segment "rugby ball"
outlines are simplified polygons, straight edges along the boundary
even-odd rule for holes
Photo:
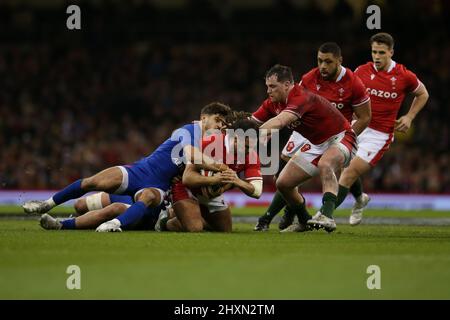
[[[229,183],[224,185],[220,184],[213,185],[209,186],[205,186],[201,187],[201,192],[202,196],[207,197],[205,198],[211,199],[219,196],[225,192],[226,191],[232,188],[234,186],[233,185]],[[200,172],[201,175],[206,176],[212,176],[216,173],[215,172],[207,170],[202,169]]]

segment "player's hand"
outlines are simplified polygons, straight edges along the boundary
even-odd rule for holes
[[[222,163],[223,164],[215,164],[215,167],[217,171],[215,172],[222,172],[227,170],[230,168],[227,165]]]
[[[395,125],[394,127],[396,131],[406,133],[409,129],[411,127],[412,119],[410,116],[406,115],[404,115],[395,121]]]
[[[179,175],[177,176],[176,176],[172,179],[171,183],[174,184],[175,184],[182,181],[182,177]]]
[[[223,172],[217,172],[211,177],[209,177],[210,185],[225,184],[226,176],[223,175]]]
[[[97,227],[96,232],[122,232],[121,226],[121,222],[117,219],[114,219],[103,223],[99,226]]]
[[[221,173],[224,178],[223,182],[226,183],[230,183],[236,186],[239,181],[240,180],[236,172],[230,169]]]

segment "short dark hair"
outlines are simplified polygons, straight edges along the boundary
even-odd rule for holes
[[[370,38],[370,42],[371,46],[374,42],[381,43],[387,45],[389,49],[393,49],[394,45],[394,40],[392,36],[390,34],[386,33],[377,33]]]
[[[244,111],[242,111],[232,110],[226,118],[225,120],[228,127],[230,127],[237,121],[243,119],[247,119],[251,118],[252,114],[248,112]]]
[[[213,115],[217,114],[226,117],[231,113],[231,109],[229,106],[219,102],[213,102],[203,107],[200,114],[203,115]]]
[[[276,64],[267,71],[265,77],[266,79],[274,75],[276,75],[279,82],[289,81],[290,82],[294,82],[293,77],[292,71],[290,67],[281,65],[280,64]]]
[[[230,126],[230,129],[235,129],[233,130],[240,129],[241,129],[245,131],[249,129],[259,130],[259,125],[254,121],[250,119],[240,119],[236,121]]]
[[[334,57],[339,58],[342,56],[341,53],[341,49],[337,43],[333,42],[327,42],[325,43],[324,43],[320,46],[318,51],[324,53],[332,53]]]

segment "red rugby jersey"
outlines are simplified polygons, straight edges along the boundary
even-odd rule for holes
[[[377,71],[372,61],[358,67],[354,72],[362,81],[366,87],[367,92],[371,98],[372,118],[369,127],[376,130],[387,133],[393,133],[395,122],[399,110],[406,94],[417,90],[420,86],[420,82],[416,75],[401,64],[392,61],[391,65],[387,71]]]
[[[274,117],[283,111],[290,112],[296,115],[299,119],[289,125],[289,128],[298,132],[312,143],[317,145],[322,143],[331,137],[343,131],[352,129],[349,122],[346,119],[328,100],[296,84],[289,94],[286,103],[273,103],[270,99],[266,99],[258,109],[252,115],[254,119],[260,122],[265,122]]]
[[[239,163],[239,158],[234,151],[232,154],[230,147],[228,144],[228,140],[224,134],[219,135],[213,135],[203,138],[202,143],[202,152],[211,151],[206,154],[216,160],[225,163],[233,170],[239,174],[239,173],[243,172],[245,180],[253,180],[262,179],[260,159],[259,158],[256,151],[251,151],[247,154],[246,154],[243,162]],[[211,146],[208,151],[207,146]],[[222,152],[220,154],[216,151]]]
[[[344,116],[351,123],[354,109],[370,100],[369,96],[366,92],[366,88],[360,79],[350,70],[342,66],[340,73],[335,81],[329,81],[323,79],[318,68],[314,68],[303,76],[300,85],[325,98],[333,104]]]

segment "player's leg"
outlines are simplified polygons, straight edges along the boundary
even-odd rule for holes
[[[129,225],[124,228],[124,230],[128,230],[149,231],[155,231],[155,227],[160,215],[163,211],[167,212],[168,208],[165,204],[161,204],[160,206],[152,208],[153,207],[149,207],[146,212],[144,216],[139,220],[134,223]]]
[[[370,171],[372,167],[369,163],[362,159],[357,156],[351,161],[349,166],[343,170],[339,180],[340,190],[339,191],[343,194],[340,198],[338,204],[339,206],[343,202],[345,198],[349,191],[355,183],[358,184],[357,182],[361,176]],[[357,191],[355,187],[354,192],[359,193],[356,198],[362,194],[362,190]]]
[[[232,232],[232,221],[231,212],[229,208],[226,209],[212,213],[209,212],[209,210],[202,211],[204,217],[210,231],[219,232]]]
[[[121,186],[123,178],[123,174],[120,167],[111,167],[100,172],[90,177],[77,180],[48,199],[44,201],[29,201],[24,204],[23,208],[26,213],[45,213],[52,209],[52,208],[69,200],[78,198],[91,191],[104,191],[112,194],[115,191]]]
[[[333,145],[325,151],[318,163],[319,174],[321,179],[322,185],[322,189],[323,197],[322,201],[323,205],[322,209],[322,213],[329,218],[332,219],[333,212],[336,206],[337,197],[338,191],[338,181],[335,172],[339,170],[340,167],[342,167],[345,161],[345,158],[340,149],[337,146]]]
[[[41,226],[45,229],[70,230],[71,229],[94,229],[104,222],[108,221],[117,217],[121,214],[126,211],[129,205],[122,203],[112,203],[103,208],[91,211],[84,214],[75,218],[63,219],[56,219],[47,214],[42,214],[40,221]]]
[[[339,181],[339,189],[337,206],[339,206],[345,199],[350,189],[353,189],[353,193],[355,197],[355,202],[353,206],[349,221],[350,225],[357,225],[361,223],[362,219],[363,210],[367,205],[371,198],[365,193],[363,193],[362,188],[360,177],[371,170],[371,165],[364,160],[358,157],[354,158],[349,167],[344,169]]]
[[[154,226],[154,230],[159,232],[164,231],[172,231],[181,232],[182,230],[182,226],[178,219],[177,219],[173,209],[173,205],[171,204],[166,207],[166,208],[161,210],[159,215],[156,221]],[[169,228],[171,229],[168,229],[168,222],[169,224]]]
[[[80,198],[75,201],[74,206],[75,211],[77,216],[83,215],[87,212],[100,209],[105,207],[111,204],[110,195],[104,192],[99,192],[88,196]]]
[[[258,222],[254,228],[254,231],[267,231],[272,220],[280,211],[284,206],[285,208],[286,203],[280,192],[276,191],[272,200],[267,210],[263,215],[259,217]],[[275,182],[279,174],[284,168],[289,160],[287,156],[282,155],[280,159],[279,171],[274,177]]]
[[[295,154],[308,140],[297,132],[293,132],[289,138],[282,151],[280,157],[280,163],[278,171],[274,178],[275,182],[281,172],[283,170],[287,163]],[[266,211],[258,220],[258,222],[253,231],[265,231],[269,229],[269,226],[274,217],[286,206],[286,202],[279,191],[277,191],[272,199],[271,203]],[[295,214],[291,212],[286,208],[285,212],[280,222],[279,227],[281,229],[283,229],[290,225],[294,221]]]
[[[155,230],[160,231],[195,232],[203,230],[204,224],[204,220],[202,217],[198,201],[192,194],[189,189],[184,186],[180,181],[172,184],[171,191],[171,197],[173,217],[163,217],[158,220],[157,226],[155,226]]]
[[[276,184],[283,197],[290,207],[297,216],[301,225],[306,225],[306,223],[311,217],[306,209],[304,197],[299,194],[297,187],[311,178],[315,174],[312,172],[307,172],[302,165],[308,161],[303,156],[298,153],[288,163],[281,173]]]
[[[135,202],[123,213],[111,222],[116,226],[120,226],[120,228],[126,228],[136,222],[142,219],[146,212],[148,208],[153,208],[159,206],[162,202],[164,198],[164,191],[158,188],[154,187],[147,187],[136,192],[135,197],[136,202]],[[104,229],[102,226],[97,231],[101,232],[106,231],[110,231],[106,225]]]
[[[202,215],[206,223],[208,230],[218,232],[232,232],[232,221],[231,212],[227,204],[224,200],[223,194],[222,195],[204,203],[200,206]]]
[[[357,225],[361,223],[362,219],[363,211],[371,199],[367,194],[363,192],[362,185],[360,177],[370,171],[382,157],[393,141],[393,135],[381,132],[367,127],[358,137],[358,150],[355,157],[351,162],[348,168],[346,168],[340,178],[339,182],[338,205],[342,203],[350,190],[355,198],[355,200],[349,220],[350,225]]]
[[[321,178],[323,195],[322,203],[322,207],[318,213],[308,222],[311,225],[325,228],[326,231],[330,232],[336,229],[336,225],[333,217],[333,213],[337,205],[339,186],[336,176],[336,172],[339,172],[341,168],[348,165],[356,152],[356,136],[351,130],[328,139],[329,143],[324,145],[325,150],[318,163],[319,174]]]
[[[173,211],[175,214],[175,216],[166,219],[159,222],[158,231],[190,232],[199,232],[203,230],[206,223],[201,216],[201,213],[199,217],[197,212],[201,209],[197,209],[198,203],[193,200],[184,200],[177,202],[179,204],[173,206]]]
[[[183,228],[183,226],[180,221],[175,215],[174,217],[170,218],[168,218],[164,224],[164,221],[161,222],[161,226],[158,231],[167,231],[180,232],[184,231]]]
[[[199,204],[196,200],[192,199],[187,199],[178,201],[173,204],[173,209],[176,217],[169,223],[168,220],[168,230],[177,226],[181,225],[181,230],[177,230],[175,231],[190,232],[199,232],[203,230],[205,222],[202,216]],[[179,224],[175,221],[178,220]]]

